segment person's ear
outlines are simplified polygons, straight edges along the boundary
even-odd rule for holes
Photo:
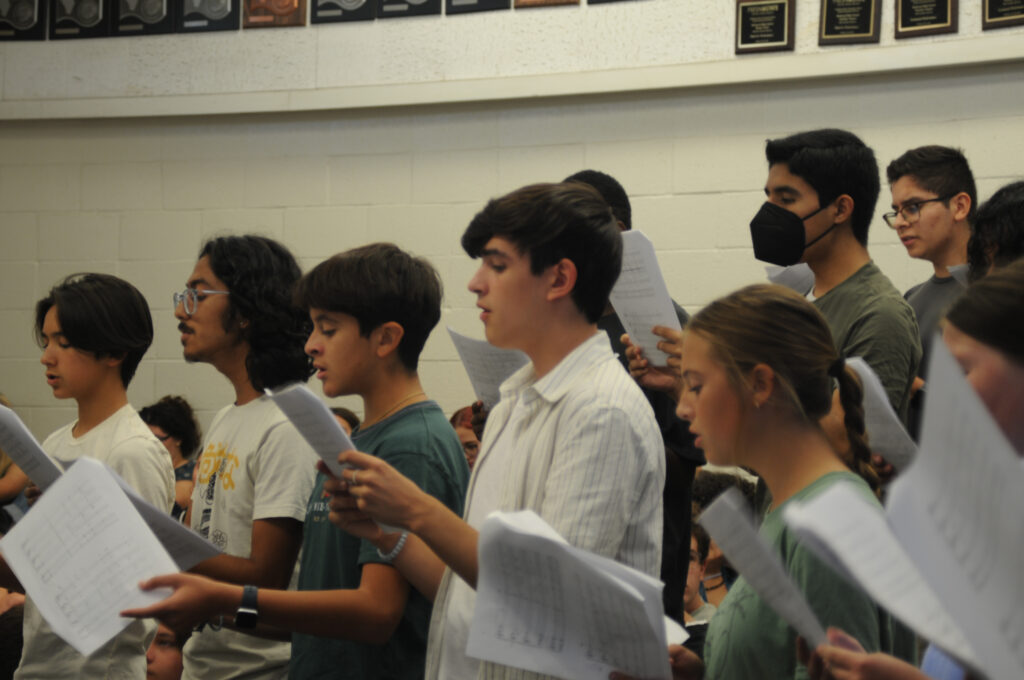
[[[969,215],[972,204],[971,197],[965,192],[961,192],[950,198],[950,208],[952,212],[954,220],[960,222],[965,221]]]
[[[834,222],[841,223],[850,220],[853,214],[854,206],[854,201],[852,197],[846,194],[842,194],[835,200],[836,212]]]
[[[382,324],[375,329],[371,335],[374,346],[374,350],[377,356],[382,359],[395,352],[396,352],[404,335],[404,328],[397,322],[390,321]]]
[[[562,258],[559,262],[555,263],[549,270],[550,282],[547,298],[550,302],[570,295],[576,284],[578,276],[578,272],[575,263],[571,260],[567,258]]]
[[[774,391],[776,381],[776,377],[773,369],[766,364],[761,363],[756,365],[752,368],[748,377],[748,381],[751,391],[751,395],[754,407],[759,408],[770,399]]]

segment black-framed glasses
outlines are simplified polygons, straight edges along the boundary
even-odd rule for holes
[[[955,194],[912,202],[902,206],[899,210],[883,214],[883,218],[887,225],[892,228],[896,228],[895,222],[898,216],[902,216],[903,220],[908,224],[915,224],[920,218],[920,214],[921,206],[928,203],[937,202],[945,202],[952,198]]]
[[[182,292],[177,292],[173,293],[173,300],[175,308],[180,304],[182,305],[186,315],[192,316],[196,310],[197,302],[202,299],[200,296],[219,294],[228,295],[230,291],[215,290],[207,289],[199,289],[188,287]]]

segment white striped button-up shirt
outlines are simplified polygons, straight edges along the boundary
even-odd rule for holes
[[[464,517],[468,518],[475,503],[483,503],[501,511],[534,510],[571,544],[618,561],[657,577],[660,566],[662,527],[662,493],[665,476],[664,451],[660,431],[647,400],[612,352],[606,333],[599,332],[572,351],[551,372],[536,380],[530,363],[511,376],[501,387],[501,400],[488,417],[481,449],[470,481]],[[463,654],[470,621],[452,609],[452,591],[458,578],[449,571],[445,574],[435,602],[428,645],[427,678],[439,678],[442,652],[457,640]],[[523,680],[544,677],[535,673],[490,663],[473,663],[478,672],[472,678]],[[475,497],[478,478],[499,474],[497,497]],[[445,662],[447,670],[459,665]],[[442,680],[464,680],[459,676]]]

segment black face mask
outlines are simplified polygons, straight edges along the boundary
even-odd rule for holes
[[[805,243],[805,233],[804,222],[819,213],[827,206],[823,206],[802,218],[786,209],[770,202],[765,202],[750,223],[751,238],[756,259],[780,266],[789,266],[799,263],[806,248],[811,246],[835,228],[835,224],[809,243]]]

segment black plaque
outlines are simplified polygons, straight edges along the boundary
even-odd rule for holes
[[[507,10],[511,9],[511,0],[446,0],[445,13],[449,15],[486,11]]]
[[[745,53],[792,50],[794,46],[794,0],[737,0],[736,27],[736,43],[735,50],[736,54]]]
[[[377,0],[377,19],[388,18],[431,15],[440,15],[442,11],[441,0]]]
[[[176,23],[175,8],[179,3],[168,0],[109,0],[108,11],[111,21],[111,36],[132,36],[170,33],[174,31]]]
[[[896,0],[896,20],[895,35],[897,39],[927,35],[957,32],[958,24],[958,9],[957,0]]]
[[[178,17],[177,32],[197,32],[235,30],[239,29],[241,20],[241,0],[184,0]]]
[[[103,0],[71,0],[67,2],[60,0],[50,0],[49,13],[49,40],[105,37],[110,35],[110,26],[106,4]]]
[[[311,0],[311,24],[372,20],[376,18],[377,6],[373,0]]]
[[[819,37],[819,45],[863,43],[878,43],[880,39],[880,0],[822,0]]]
[[[983,0],[983,29],[986,30],[1024,24],[1024,0]]]
[[[47,20],[47,3],[43,0],[16,0],[7,4],[6,9],[0,6],[0,41],[31,40],[44,40],[46,36]]]

